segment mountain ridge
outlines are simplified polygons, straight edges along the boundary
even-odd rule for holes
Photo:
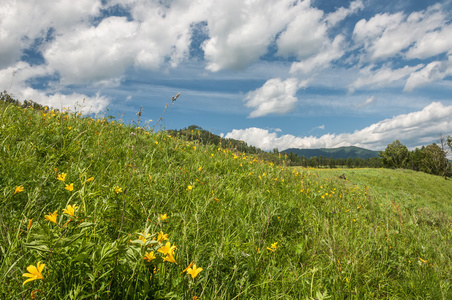
[[[359,147],[353,146],[344,146],[346,147],[330,148],[304,149],[296,148],[290,148],[281,152],[286,153],[294,153],[301,157],[304,156],[305,158],[318,157],[322,156],[328,158],[332,158],[336,159],[343,158],[341,159],[355,158],[359,158],[366,159],[375,157],[379,157],[378,156],[379,151],[375,151]]]

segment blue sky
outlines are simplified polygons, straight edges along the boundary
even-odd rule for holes
[[[197,125],[219,135],[239,139],[265,150],[277,149],[335,147],[353,145],[381,151],[396,138],[411,148],[436,142],[440,134],[452,135],[452,1],[326,0],[299,1],[289,0],[198,0],[77,0],[5,0],[0,6],[0,88],[9,92],[20,100],[31,99],[42,104],[103,114],[108,107],[110,113],[125,121],[136,120],[138,110],[143,107],[142,119],[153,126],[172,96],[181,93],[176,103],[169,108],[158,128],[177,129]]]

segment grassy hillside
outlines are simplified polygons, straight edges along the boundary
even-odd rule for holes
[[[429,210],[433,213],[444,216],[452,216],[452,180],[446,180],[441,176],[437,176],[411,170],[397,169],[376,169],[371,168],[367,169],[316,169],[315,172],[320,176],[324,176],[328,178],[335,177],[340,177],[343,173],[348,181],[363,188],[369,187],[373,195],[381,199],[385,198],[389,201],[394,201],[405,206],[416,207]]]
[[[452,228],[447,206],[443,215],[437,214],[438,205],[426,199],[411,198],[387,187],[387,194],[366,186],[350,175],[349,181],[315,171],[290,169],[261,161],[255,157],[208,145],[171,137],[162,132],[152,133],[146,125],[127,126],[119,122],[109,122],[106,114],[98,119],[83,118],[77,113],[43,112],[0,104],[0,261],[0,299],[20,299],[32,297],[39,299],[359,299],[448,299],[452,297],[450,278]],[[426,189],[436,196],[433,184]]]

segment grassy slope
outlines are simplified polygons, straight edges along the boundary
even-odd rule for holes
[[[450,218],[452,215],[452,180],[446,180],[442,177],[414,171],[400,169],[396,170],[390,169],[317,169],[316,172],[330,178],[339,176],[343,173],[349,181],[362,187],[369,186],[374,194],[379,198],[397,202],[406,206],[411,207],[424,208],[439,214],[443,213]]]
[[[389,188],[380,193],[360,185],[359,176],[347,173],[350,183],[316,171],[287,169],[260,161],[254,157],[169,137],[162,132],[154,134],[138,128],[101,120],[81,119],[75,114],[43,113],[0,104],[0,210],[1,214],[0,257],[0,299],[28,297],[33,289],[43,299],[123,298],[136,299],[172,298],[191,299],[195,296],[206,299],[320,299],[328,293],[332,299],[357,298],[380,299],[451,298],[451,221],[423,208],[430,203],[427,196],[421,203]],[[165,244],[151,241],[161,231],[167,235],[172,245],[177,245],[174,256],[178,264],[163,261],[163,255],[158,252]],[[23,284],[23,275],[28,265],[35,265],[39,261],[45,262],[44,279]],[[194,279],[182,272],[192,261],[204,270]],[[69,204],[78,206],[73,219],[61,211]],[[57,225],[47,221],[43,216],[54,211],[58,212]],[[155,250],[156,259],[145,263],[144,254]],[[59,181],[56,175],[67,173],[65,182]],[[15,186],[24,186],[23,192],[15,193]],[[70,183],[74,184],[74,191],[64,189]],[[169,219],[162,221],[161,214],[168,214]],[[393,200],[386,193],[396,193]]]

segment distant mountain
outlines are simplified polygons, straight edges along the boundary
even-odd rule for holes
[[[335,159],[341,158],[344,159],[357,157],[356,158],[366,159],[374,157],[378,157],[378,151],[374,151],[354,146],[348,147],[331,148],[311,149],[302,149],[290,148],[281,152],[288,153],[292,152],[296,154],[301,157],[302,155],[306,158],[323,156],[324,157],[329,158],[331,157]]]

